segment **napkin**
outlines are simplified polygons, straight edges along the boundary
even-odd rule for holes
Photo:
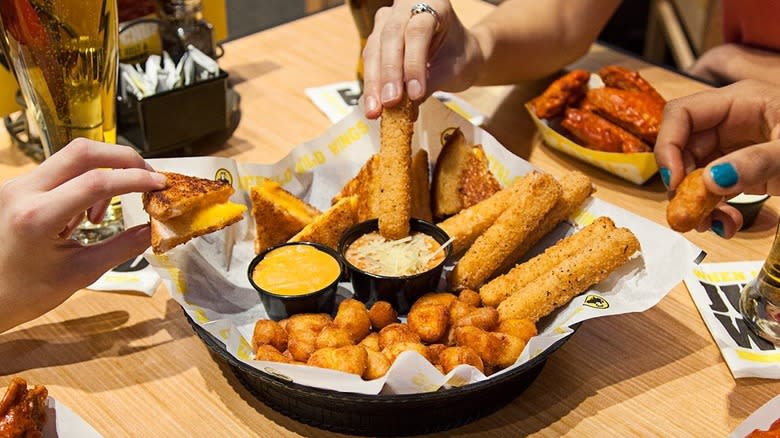
[[[746,283],[756,277],[764,262],[760,261],[745,261],[741,262],[702,264],[692,269],[684,280],[687,288],[734,378],[756,377],[780,379],[780,350],[771,343],[759,337],[748,327],[739,310],[739,302],[740,292]]]
[[[138,292],[150,296],[152,296],[157,289],[161,281],[160,275],[156,271],[143,256],[138,256],[116,267],[105,273],[95,282],[86,288],[95,291],[120,292]]]
[[[358,106],[361,90],[357,81],[345,81],[318,87],[306,88],[305,93],[312,101],[329,119],[332,123],[336,123],[351,113]],[[474,125],[479,126],[484,122],[485,118],[477,109],[461,98],[451,93],[436,91],[433,96],[452,110],[468,120]]]

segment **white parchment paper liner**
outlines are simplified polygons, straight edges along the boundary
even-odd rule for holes
[[[198,324],[225,343],[227,350],[237,359],[261,370],[286,376],[296,383],[320,388],[369,394],[384,393],[419,393],[481,380],[487,378],[472,367],[462,366],[445,376],[416,353],[407,352],[401,355],[384,378],[365,382],[359,377],[329,370],[253,360],[249,342],[255,321],[267,317],[258,296],[247,280],[246,269],[253,256],[254,221],[247,212],[246,219],[225,230],[192,241],[161,256],[147,252],[146,257],[158,271],[172,296]],[[540,334],[531,340],[515,365],[502,371],[506,372],[536,356],[560,339],[572,334],[571,325],[594,317],[643,311],[658,303],[690,270],[701,251],[677,233],[597,198],[598,194],[566,223],[561,225],[532,250],[530,256],[602,215],[610,216],[617,225],[631,228],[642,245],[642,254],[538,324]],[[360,108],[316,138],[299,145],[287,156],[275,164],[239,164],[227,158],[208,157],[149,160],[155,168],[209,178],[221,177],[231,180],[236,190],[233,200],[250,205],[247,191],[260,176],[278,180],[286,189],[322,210],[328,209],[331,199],[379,147],[378,122],[365,119]],[[443,135],[456,127],[460,128],[469,142],[482,144],[491,164],[491,170],[504,186],[535,167],[508,151],[487,132],[473,125],[434,99],[429,99],[421,108],[415,127],[414,148],[426,148],[433,164],[441,149]],[[148,222],[148,216],[142,209],[139,194],[123,196],[123,213],[128,226]],[[233,232],[236,240],[229,271],[223,267],[225,241]],[[349,284],[344,284],[343,294],[349,294]]]

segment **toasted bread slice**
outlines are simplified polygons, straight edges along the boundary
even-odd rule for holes
[[[412,217],[428,221],[432,221],[431,199],[430,192],[430,178],[428,153],[421,149],[416,152],[412,157],[411,172],[411,180],[412,202],[411,209]]]
[[[338,243],[342,235],[348,228],[357,223],[358,196],[349,196],[341,199],[329,209],[315,219],[298,233],[288,240],[291,242],[298,242],[303,241],[314,242],[322,244],[332,248],[337,249]]]
[[[489,163],[487,158],[481,145],[477,145],[472,147],[460,177],[459,193],[461,198],[462,208],[467,208],[472,206],[491,196],[503,188],[500,184],[489,170]]]
[[[233,188],[227,182],[194,177],[170,172],[160,172],[166,175],[166,189],[144,193],[142,197],[144,208],[151,217],[163,221],[183,214],[192,210],[201,205],[209,205],[226,202],[233,193]]]
[[[450,216],[483,200],[500,190],[501,186],[489,170],[488,162],[481,145],[468,145],[461,131],[457,129],[448,137],[435,166],[432,184],[433,196],[433,214],[440,218]]]
[[[192,239],[221,229],[242,219],[247,206],[228,201],[234,190],[227,182],[210,180],[173,173],[165,173],[167,178],[166,189],[144,193],[142,197],[144,208],[151,216],[151,235],[152,247],[155,254],[161,254],[176,246]]]
[[[301,200],[282,188],[278,183],[269,179],[264,179],[251,189],[252,211],[256,227],[255,250],[258,254],[267,248],[284,242],[297,233],[314,220],[315,217],[321,214],[319,210]]]
[[[378,217],[378,195],[380,188],[377,175],[377,168],[379,161],[378,155],[375,154],[370,157],[359,171],[358,174],[345,184],[341,191],[331,200],[332,204],[336,204],[340,200],[346,197],[357,196],[357,208],[358,222],[361,222]]]

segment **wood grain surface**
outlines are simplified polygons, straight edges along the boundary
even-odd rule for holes
[[[330,436],[334,435],[299,423],[268,408],[245,390],[224,364],[212,357],[188,325],[178,305],[161,289],[153,297],[81,291],[51,313],[0,336],[0,389],[16,374],[48,387],[51,395],[70,407],[105,436],[256,436],[269,437]],[[511,404],[486,418],[436,436],[725,436],[756,409],[780,392],[780,381],[733,378],[683,284],[677,285],[658,306],[644,312],[588,321],[549,361],[534,384]],[[241,97],[242,121],[227,145],[197,152],[231,157],[242,162],[274,162],[302,141],[319,136],[330,124],[304,94],[304,88],[352,79],[358,50],[357,35],[346,7],[339,7],[229,43],[221,61]],[[590,174],[598,188],[596,196],[664,225],[667,196],[658,176],[639,187],[543,146],[522,105],[549,83],[549,79],[515,86],[473,88],[461,94],[488,117],[484,127],[510,149],[555,176],[574,168]],[[707,262],[763,260],[772,244],[780,203],[771,198],[753,228],[726,242],[712,233],[686,233],[686,237],[708,253]],[[596,45],[576,66],[594,70],[602,65],[616,63],[638,70],[669,99],[706,89],[704,84]],[[0,182],[31,170],[34,164],[0,135]],[[455,0],[455,7],[467,25],[475,23],[493,7],[477,0]]]

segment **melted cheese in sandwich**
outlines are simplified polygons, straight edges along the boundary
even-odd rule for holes
[[[305,224],[310,223],[315,216],[305,204],[299,199],[285,191],[281,186],[274,182],[269,180],[264,182],[258,189],[266,199],[270,200],[276,205],[284,209],[295,218]]]
[[[179,235],[184,235],[198,231],[220,226],[225,222],[234,217],[241,214],[246,210],[246,205],[228,202],[226,203],[216,204],[197,209],[185,214],[163,222],[166,227],[173,233]]]

